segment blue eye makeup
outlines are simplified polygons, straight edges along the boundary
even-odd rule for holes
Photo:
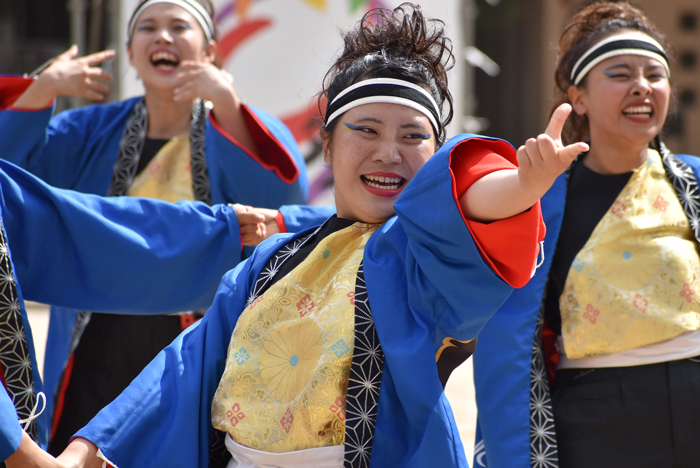
[[[349,129],[354,130],[363,130],[367,128],[368,127],[354,125],[349,123],[343,122],[343,125]]]
[[[431,139],[433,136],[433,134],[426,134],[416,133],[416,135],[425,140]]]
[[[616,73],[611,72],[603,71],[603,75],[610,78],[614,78],[618,77],[623,76],[623,75]]]

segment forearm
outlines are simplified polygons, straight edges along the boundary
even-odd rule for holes
[[[465,217],[476,221],[487,222],[507,218],[526,211],[535,204],[540,197],[540,193],[524,188],[521,184],[517,169],[511,170],[502,170],[490,173],[473,183],[459,198],[460,206]]]
[[[25,432],[22,437],[19,448],[5,462],[6,468],[17,468],[62,467],[53,457],[43,450],[33,441],[29,435]]]
[[[13,108],[24,109],[43,109],[49,107],[57,96],[52,86],[47,83],[47,79],[42,75],[40,75],[13,104]]]
[[[236,94],[233,88],[226,88],[220,92],[216,99],[212,101],[214,107],[212,111],[214,118],[220,127],[225,132],[253,154],[258,154],[258,147],[249,131],[241,110],[242,103]]]
[[[57,459],[61,467],[70,468],[101,468],[103,461],[97,455],[97,447],[85,439],[78,437],[71,441],[69,445]]]

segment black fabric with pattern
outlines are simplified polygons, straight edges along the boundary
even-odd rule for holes
[[[4,229],[0,224],[0,362],[7,392],[12,400],[18,416],[19,420],[27,419],[36,405],[36,396],[33,381],[33,373],[31,357],[21,314],[21,310],[14,273],[12,269],[9,249]],[[34,441],[38,441],[38,432],[36,418],[29,425],[26,431]]]

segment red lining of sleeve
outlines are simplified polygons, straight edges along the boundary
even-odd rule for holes
[[[26,90],[35,80],[32,78],[26,78],[19,76],[0,76],[0,110],[5,110],[9,109],[13,110],[30,111],[42,111],[53,106],[53,101],[47,106],[43,108],[35,109],[15,108],[11,106]]]
[[[544,239],[545,228],[539,202],[529,210],[508,218],[489,223],[483,223],[465,218],[462,214],[464,220],[473,236],[475,244],[485,262],[491,267],[494,272],[511,286],[522,287],[529,281],[539,252],[539,242]],[[489,173],[506,169],[513,169],[517,167],[516,151],[505,141],[474,138],[458,143],[450,152],[450,168],[453,181],[453,196],[458,207],[460,196],[478,179]]]
[[[278,213],[275,218],[275,220],[278,226],[280,234],[281,233],[287,233],[286,222],[285,224],[284,217],[281,211],[278,211]]]
[[[274,170],[280,179],[286,183],[290,184],[295,182],[298,178],[299,174],[299,170],[293,158],[282,144],[271,134],[267,128],[247,106],[241,104],[241,110],[244,120],[251,135],[257,146],[260,156],[254,154],[242,145],[234,138],[224,131],[215,120],[213,113],[210,113],[210,120],[213,126],[225,137],[230,141],[242,149],[246,154],[265,168],[269,170]]]

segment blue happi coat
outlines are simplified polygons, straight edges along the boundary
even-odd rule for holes
[[[425,165],[407,186],[395,205],[397,214],[375,232],[364,249],[364,274],[369,302],[384,357],[370,467],[468,467],[458,431],[438,376],[436,354],[447,336],[462,341],[472,340],[513,291],[484,261],[459,208],[449,159],[469,156],[459,151],[471,138],[463,135],[446,143]],[[209,451],[214,431],[211,422],[211,402],[224,369],[229,340],[254,284],[270,259],[280,248],[303,234],[275,236],[259,246],[251,257],[224,276],[211,307],[202,320],[185,331],[153,360],[125,391],[77,434],[95,443],[107,459],[120,468],[185,466],[208,467]],[[528,223],[528,235],[516,234],[510,240],[519,245],[532,244],[530,251],[535,252],[538,239],[535,226]]]

